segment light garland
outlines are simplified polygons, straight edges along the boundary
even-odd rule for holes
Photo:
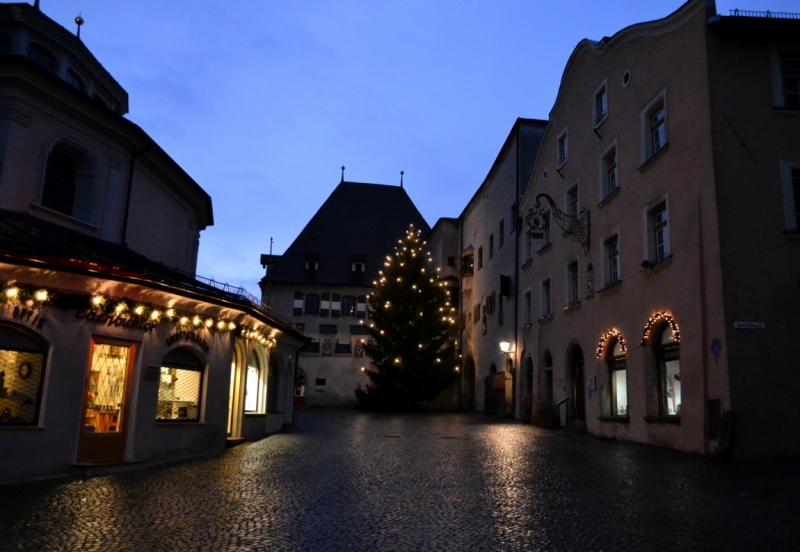
[[[678,325],[671,313],[664,311],[658,311],[650,317],[645,327],[643,332],[641,344],[646,345],[650,332],[653,326],[660,321],[665,321],[671,328],[673,332],[673,337],[676,342],[680,342],[680,333]]]
[[[620,343],[622,348],[623,353],[627,353],[627,348],[622,334],[617,328],[612,328],[605,331],[602,335],[598,344],[596,354],[598,359],[602,358],[602,353],[605,347],[607,340],[613,337],[617,339]]]

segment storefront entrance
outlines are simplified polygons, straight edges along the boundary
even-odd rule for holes
[[[135,343],[107,340],[92,340],[85,391],[83,396],[84,404],[78,447],[77,462],[84,463],[122,461],[124,457],[129,407],[129,386],[134,364],[136,348]]]

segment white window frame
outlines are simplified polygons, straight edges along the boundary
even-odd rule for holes
[[[608,287],[621,281],[620,244],[619,233],[618,228],[607,233],[601,240],[601,250],[603,253],[603,287]],[[610,246],[612,241],[616,241],[616,278],[614,278],[614,267],[612,265]]]
[[[608,116],[608,95],[607,78],[596,90],[593,96],[593,128],[597,129],[604,123]],[[604,106],[605,110],[601,115],[598,110],[599,104],[598,100],[602,93],[605,97]]]
[[[544,212],[542,218],[542,238],[540,238],[540,249],[552,243],[552,216],[551,209],[547,208]],[[546,220],[547,224],[543,224]]]
[[[662,150],[668,145],[669,141],[668,111],[667,104],[667,95],[666,90],[662,90],[653,98],[641,112],[643,160],[646,161]],[[652,135],[653,135],[652,116],[657,112],[659,107],[663,107],[664,112],[663,123],[663,142],[658,149],[654,149]]]
[[[552,279],[549,275],[540,281],[540,309],[541,317],[544,318],[553,314],[552,301]]]
[[[580,265],[578,257],[572,257],[566,265],[565,280],[566,302],[567,308],[577,305],[581,302]],[[575,266],[574,279],[573,277],[572,266]]]
[[[672,255],[672,249],[671,245],[672,239],[672,232],[670,216],[670,206],[668,194],[664,194],[649,202],[643,209],[643,214],[644,230],[645,234],[643,242],[644,248],[644,259],[653,264],[660,262],[668,258]],[[662,203],[665,205],[667,216],[667,248],[666,253],[663,258],[659,259],[656,253],[655,233],[653,217],[654,212]]]
[[[773,83],[774,103],[776,108],[786,109],[786,98],[784,88],[781,59],[787,57],[800,59],[800,50],[798,50],[796,45],[788,45],[778,45],[772,47],[770,54]]]
[[[556,155],[557,167],[560,168],[566,163],[569,157],[568,130],[564,129],[557,139],[556,144]]]
[[[800,208],[800,197],[796,197],[794,194],[792,174],[792,170],[800,170],[800,159],[792,159],[790,160],[780,159],[781,169],[781,176],[784,199],[785,221],[785,230],[791,232],[796,232],[800,230],[798,223]]]
[[[619,189],[619,153],[616,139],[601,155],[599,161],[599,172],[600,192],[601,202],[615,191]],[[613,189],[610,185],[608,162],[612,154],[615,159],[615,175],[616,181]]]
[[[579,181],[575,181],[570,187],[565,190],[564,195],[564,212],[568,215],[576,217],[580,212],[581,207],[580,194],[580,185]],[[575,208],[573,211],[572,196],[572,192],[575,192],[576,199]]]

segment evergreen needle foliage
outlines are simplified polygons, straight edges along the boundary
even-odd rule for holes
[[[384,268],[369,300],[375,327],[367,328],[375,343],[365,349],[375,365],[375,369],[366,371],[370,381],[363,390],[360,385],[356,391],[359,408],[371,410],[401,410],[417,406],[422,402],[431,400],[453,381],[456,366],[453,349],[448,342],[448,332],[454,321],[447,290],[441,286],[423,248],[424,244],[412,225],[395,250],[394,256],[387,257]]]

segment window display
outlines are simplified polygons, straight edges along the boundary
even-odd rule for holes
[[[35,425],[38,421],[38,412],[44,363],[44,349],[40,344],[21,332],[6,326],[0,326],[0,426],[19,425]]]
[[[158,396],[157,421],[200,421],[200,402],[203,374],[202,366],[190,352],[180,349],[172,350],[164,357],[160,371]]]
[[[621,342],[618,339],[610,350],[608,361],[611,379],[611,416],[628,416],[627,382],[626,361],[625,352]]]
[[[678,342],[675,339],[673,329],[667,325],[661,335],[659,351],[659,377],[661,389],[661,403],[662,415],[679,416],[681,412],[681,380]]]

